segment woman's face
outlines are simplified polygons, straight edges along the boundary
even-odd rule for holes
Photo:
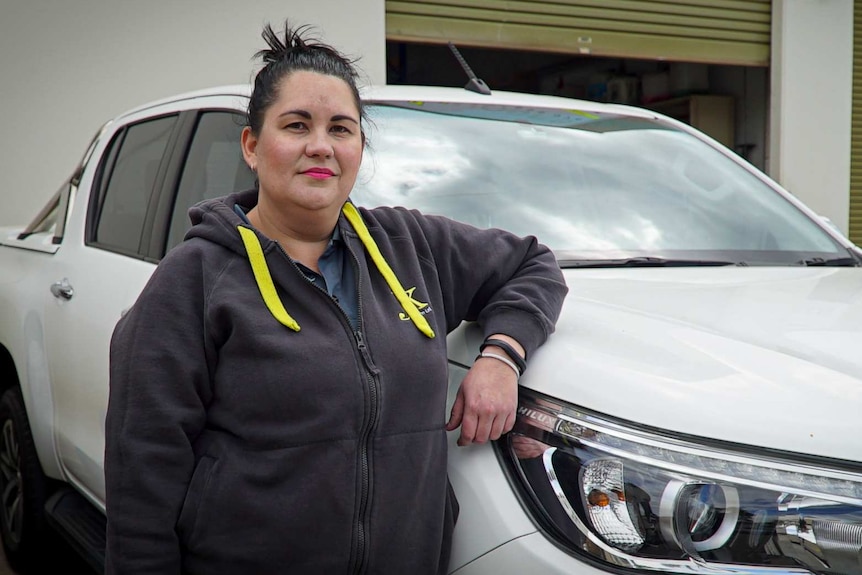
[[[241,135],[244,158],[257,173],[260,186],[260,201],[270,203],[281,212],[310,212],[335,208],[337,212],[346,200],[354,184],[362,158],[363,140],[360,128],[360,116],[350,87],[342,80],[336,77],[307,71],[296,71],[282,80],[276,101],[265,111],[261,129],[256,137],[247,126]]]

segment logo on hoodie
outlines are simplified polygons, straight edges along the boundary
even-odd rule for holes
[[[416,289],[415,286],[404,291],[411,303],[417,308],[421,315],[427,315],[433,311],[429,303],[418,301],[413,296]],[[407,321],[411,318],[404,312],[399,312],[399,318],[403,321]]]

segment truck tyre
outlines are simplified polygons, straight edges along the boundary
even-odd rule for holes
[[[0,529],[3,545],[9,564],[25,572],[41,563],[39,556],[46,556],[46,537],[51,539],[45,517],[44,507],[48,491],[48,480],[41,469],[27,417],[20,388],[14,387],[5,392],[0,399]]]

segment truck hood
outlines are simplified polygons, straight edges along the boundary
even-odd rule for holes
[[[533,357],[521,384],[565,401],[638,424],[689,435],[858,462],[862,461],[862,316],[862,269],[858,268],[676,268],[565,270],[570,291],[554,336]]]

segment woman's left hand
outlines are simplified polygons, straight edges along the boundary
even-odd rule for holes
[[[461,425],[461,433],[457,443],[460,447],[476,443],[483,444],[490,440],[496,440],[503,434],[511,430],[515,421],[518,392],[518,376],[508,365],[494,358],[479,358],[467,374],[460,387],[446,427],[447,431],[452,431]]]

